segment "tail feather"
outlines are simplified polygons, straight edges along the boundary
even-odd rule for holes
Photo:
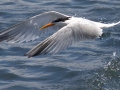
[[[120,24],[120,21],[116,23],[106,24],[98,22],[95,23],[98,27],[103,28],[107,28],[112,27],[116,25]]]

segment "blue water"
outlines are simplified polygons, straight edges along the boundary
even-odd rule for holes
[[[36,40],[32,42],[24,43],[14,43],[0,42],[0,90],[120,90],[120,25],[110,28],[104,29],[104,33],[100,40],[98,39],[90,41],[80,42],[60,53],[53,55],[47,55],[39,56],[31,58],[28,58],[22,55],[24,54],[36,45],[47,37],[47,35],[40,38],[40,40]],[[7,28],[14,24],[25,20],[35,15],[48,11],[57,11],[68,15],[81,17],[100,22],[108,23],[120,21],[120,0],[62,0],[6,0],[0,0],[0,30]]]

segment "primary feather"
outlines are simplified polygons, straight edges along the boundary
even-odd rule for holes
[[[44,35],[42,34],[50,32],[49,33],[52,31],[56,31],[60,29],[61,27],[62,26],[57,26],[57,25],[40,31],[39,28],[48,23],[60,17],[67,17],[69,16],[53,11],[49,11],[51,12],[46,12],[35,16],[30,18],[30,19],[27,20],[18,24],[14,25],[11,27],[7,29],[0,31],[0,41],[5,41],[3,40],[10,41],[22,42],[27,41],[25,42],[32,40],[34,40],[40,37],[40,35]]]

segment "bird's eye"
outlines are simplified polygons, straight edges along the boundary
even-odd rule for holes
[[[53,23],[62,21],[62,19],[60,18],[58,18],[51,23]]]
[[[63,23],[66,19],[67,20],[71,17],[67,17],[65,18],[58,18],[51,23],[53,23],[62,21]]]

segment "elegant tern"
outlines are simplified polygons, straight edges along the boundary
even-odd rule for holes
[[[4,41],[4,40],[12,42],[27,42],[31,40],[34,40],[38,38],[42,35],[46,33],[49,33],[54,31],[55,33],[47,38],[41,42],[36,46],[24,55],[30,57],[31,57],[42,54],[52,53],[56,53],[61,51],[72,45],[73,43],[77,41],[93,39],[98,38],[103,34],[102,29],[114,26],[120,23],[120,21],[116,23],[106,24],[89,20],[82,18],[75,17],[66,15],[58,12],[52,11],[48,11],[50,12],[45,12],[41,14],[35,16],[25,21],[18,24],[12,26],[4,30],[0,31],[0,41]]]

